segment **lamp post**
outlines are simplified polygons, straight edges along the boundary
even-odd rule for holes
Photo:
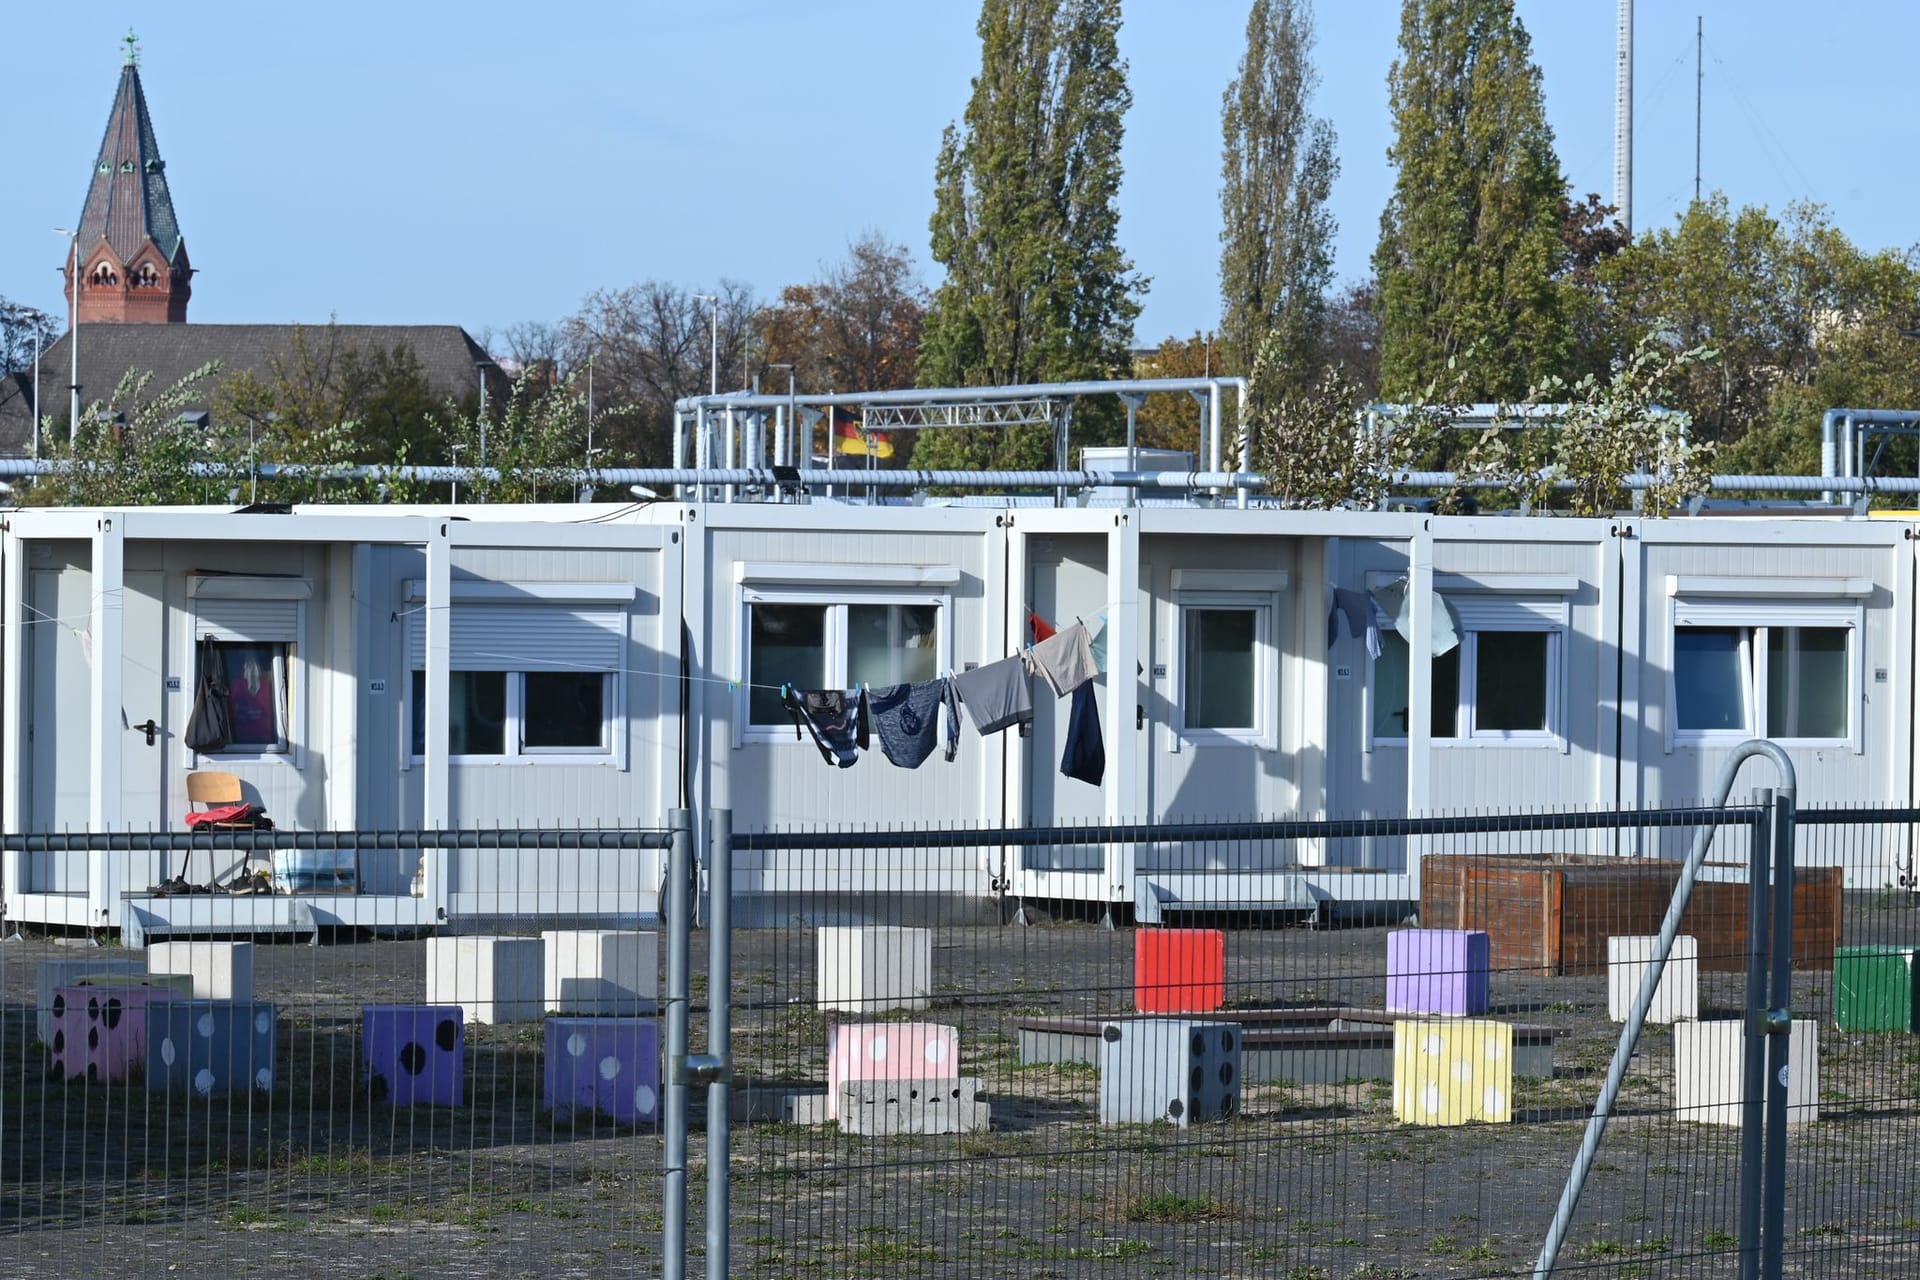
[[[70,402],[70,446],[76,444],[80,412],[80,389],[77,358],[78,339],[77,300],[80,287],[77,260],[78,229],[53,228],[54,233],[67,236],[70,241],[70,260],[68,278],[69,320],[69,338],[71,361]]]
[[[458,499],[458,479],[459,455],[465,446],[455,444],[449,446],[449,452],[454,470],[454,476],[451,483],[450,505],[457,505]]]
[[[42,330],[45,318],[43,313],[36,310],[30,312],[34,336],[34,354],[32,411],[33,417],[31,440],[31,454],[37,461],[41,452],[40,379],[41,368]]]
[[[717,395],[718,360],[718,295],[693,295],[699,301],[708,301],[711,305],[711,341],[710,364],[710,394]]]

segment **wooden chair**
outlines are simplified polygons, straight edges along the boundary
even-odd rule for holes
[[[201,770],[188,773],[186,780],[186,792],[189,805],[204,808],[243,803],[246,799],[239,778],[234,774],[223,771]],[[217,821],[200,825],[201,829],[222,830],[254,830],[257,824],[250,819],[237,821]],[[236,877],[236,884],[250,879],[252,865],[256,860],[271,866],[271,854],[248,853],[243,857],[241,874]],[[186,864],[183,858],[182,878],[185,878]],[[210,863],[218,856],[210,853]],[[266,883],[263,873],[260,883]]]

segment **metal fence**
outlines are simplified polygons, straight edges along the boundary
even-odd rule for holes
[[[0,1273],[146,1277],[191,1269],[350,1277],[663,1275],[668,1248],[737,1276],[1278,1276],[1301,1280],[1530,1273],[1613,1054],[1643,939],[1657,931],[1677,874],[1666,854],[1711,829],[1714,849],[1682,929],[1696,949],[1672,967],[1638,1045],[1555,1274],[1608,1276],[1739,1275],[1741,1142],[1738,1043],[1750,955],[1746,860],[1763,808],[1720,810],[999,831],[733,832],[710,814],[706,857],[679,850],[689,923],[719,922],[702,886],[733,881],[731,929],[688,936],[689,1001],[666,999],[638,1050],[586,1043],[617,1020],[584,989],[462,1019],[460,1096],[399,1096],[368,1008],[510,995],[490,942],[593,927],[659,932],[645,987],[671,958],[651,884],[630,892],[636,859],[656,867],[673,840],[662,832],[334,833],[367,851],[467,845],[490,858],[490,909],[444,922],[299,928],[253,938],[253,997],[272,1004],[273,1074],[229,1090],[178,1080],[92,1078],[38,1021],[43,961],[149,960],[109,935],[21,929],[0,950]],[[1920,940],[1909,854],[1920,810],[1799,811],[1791,1010],[1817,1041],[1817,1077],[1794,1039],[1795,1122],[1786,1145],[1785,1274],[1910,1275],[1920,1271],[1920,1053],[1912,955]],[[1128,899],[1015,895],[1019,866],[1080,867],[1086,848],[1150,848],[1155,865],[1222,883],[1210,902],[1142,926]],[[1234,867],[1381,866],[1383,848],[1420,858],[1418,901],[1334,900],[1322,886],[1309,910],[1267,895]],[[719,1032],[705,1067],[732,1066],[723,1109],[709,1114],[692,1088],[692,1135],[664,1130],[675,1062]],[[116,860],[181,848],[181,837],[0,837],[0,846],[54,859],[60,841]],[[650,1053],[659,1108],[636,1113],[602,1086]],[[730,1119],[728,1179],[709,1179],[699,1127]],[[1234,1027],[1201,1047],[1153,1039],[1170,1020]],[[581,888],[617,886],[552,909],[557,850]],[[1156,1072],[1199,1110],[1169,1117]],[[474,944],[437,962],[427,940],[452,933]],[[707,990],[705,954],[731,967],[724,989]],[[587,976],[611,964],[598,952],[561,966]],[[583,1009],[556,1041],[549,1011]]]

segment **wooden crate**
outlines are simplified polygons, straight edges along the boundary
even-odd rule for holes
[[[1429,928],[1485,930],[1491,939],[1491,969],[1558,975],[1585,975],[1605,972],[1609,936],[1657,934],[1678,882],[1680,864],[1674,861],[1583,855],[1429,855],[1422,862],[1421,925]],[[1699,940],[1699,966],[1706,971],[1745,971],[1747,943],[1747,887],[1743,882],[1699,881],[1680,928]],[[1837,868],[1807,868],[1796,874],[1793,948],[1796,966],[1830,969],[1841,934],[1842,872]]]

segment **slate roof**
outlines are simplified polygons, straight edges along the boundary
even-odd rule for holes
[[[123,68],[78,226],[81,253],[89,255],[104,237],[122,262],[128,262],[150,236],[167,261],[176,263],[183,241],[136,65],[130,61]]]
[[[223,377],[243,371],[270,377],[273,360],[293,353],[296,332],[302,332],[310,353],[332,339],[342,349],[378,351],[405,344],[420,362],[434,398],[462,400],[477,391],[481,370],[475,366],[491,357],[460,325],[335,325],[95,324],[80,327],[79,378],[83,405],[110,397],[129,368],[155,374],[148,391],[163,389],[208,361],[221,361]],[[31,368],[0,380],[0,454],[20,456],[30,451],[32,415],[32,374]],[[40,414],[64,424],[69,413],[70,335],[64,335],[41,354]],[[512,390],[509,378],[496,367],[485,367],[490,395],[503,398]],[[208,383],[203,397],[187,410],[205,409],[214,384]]]

